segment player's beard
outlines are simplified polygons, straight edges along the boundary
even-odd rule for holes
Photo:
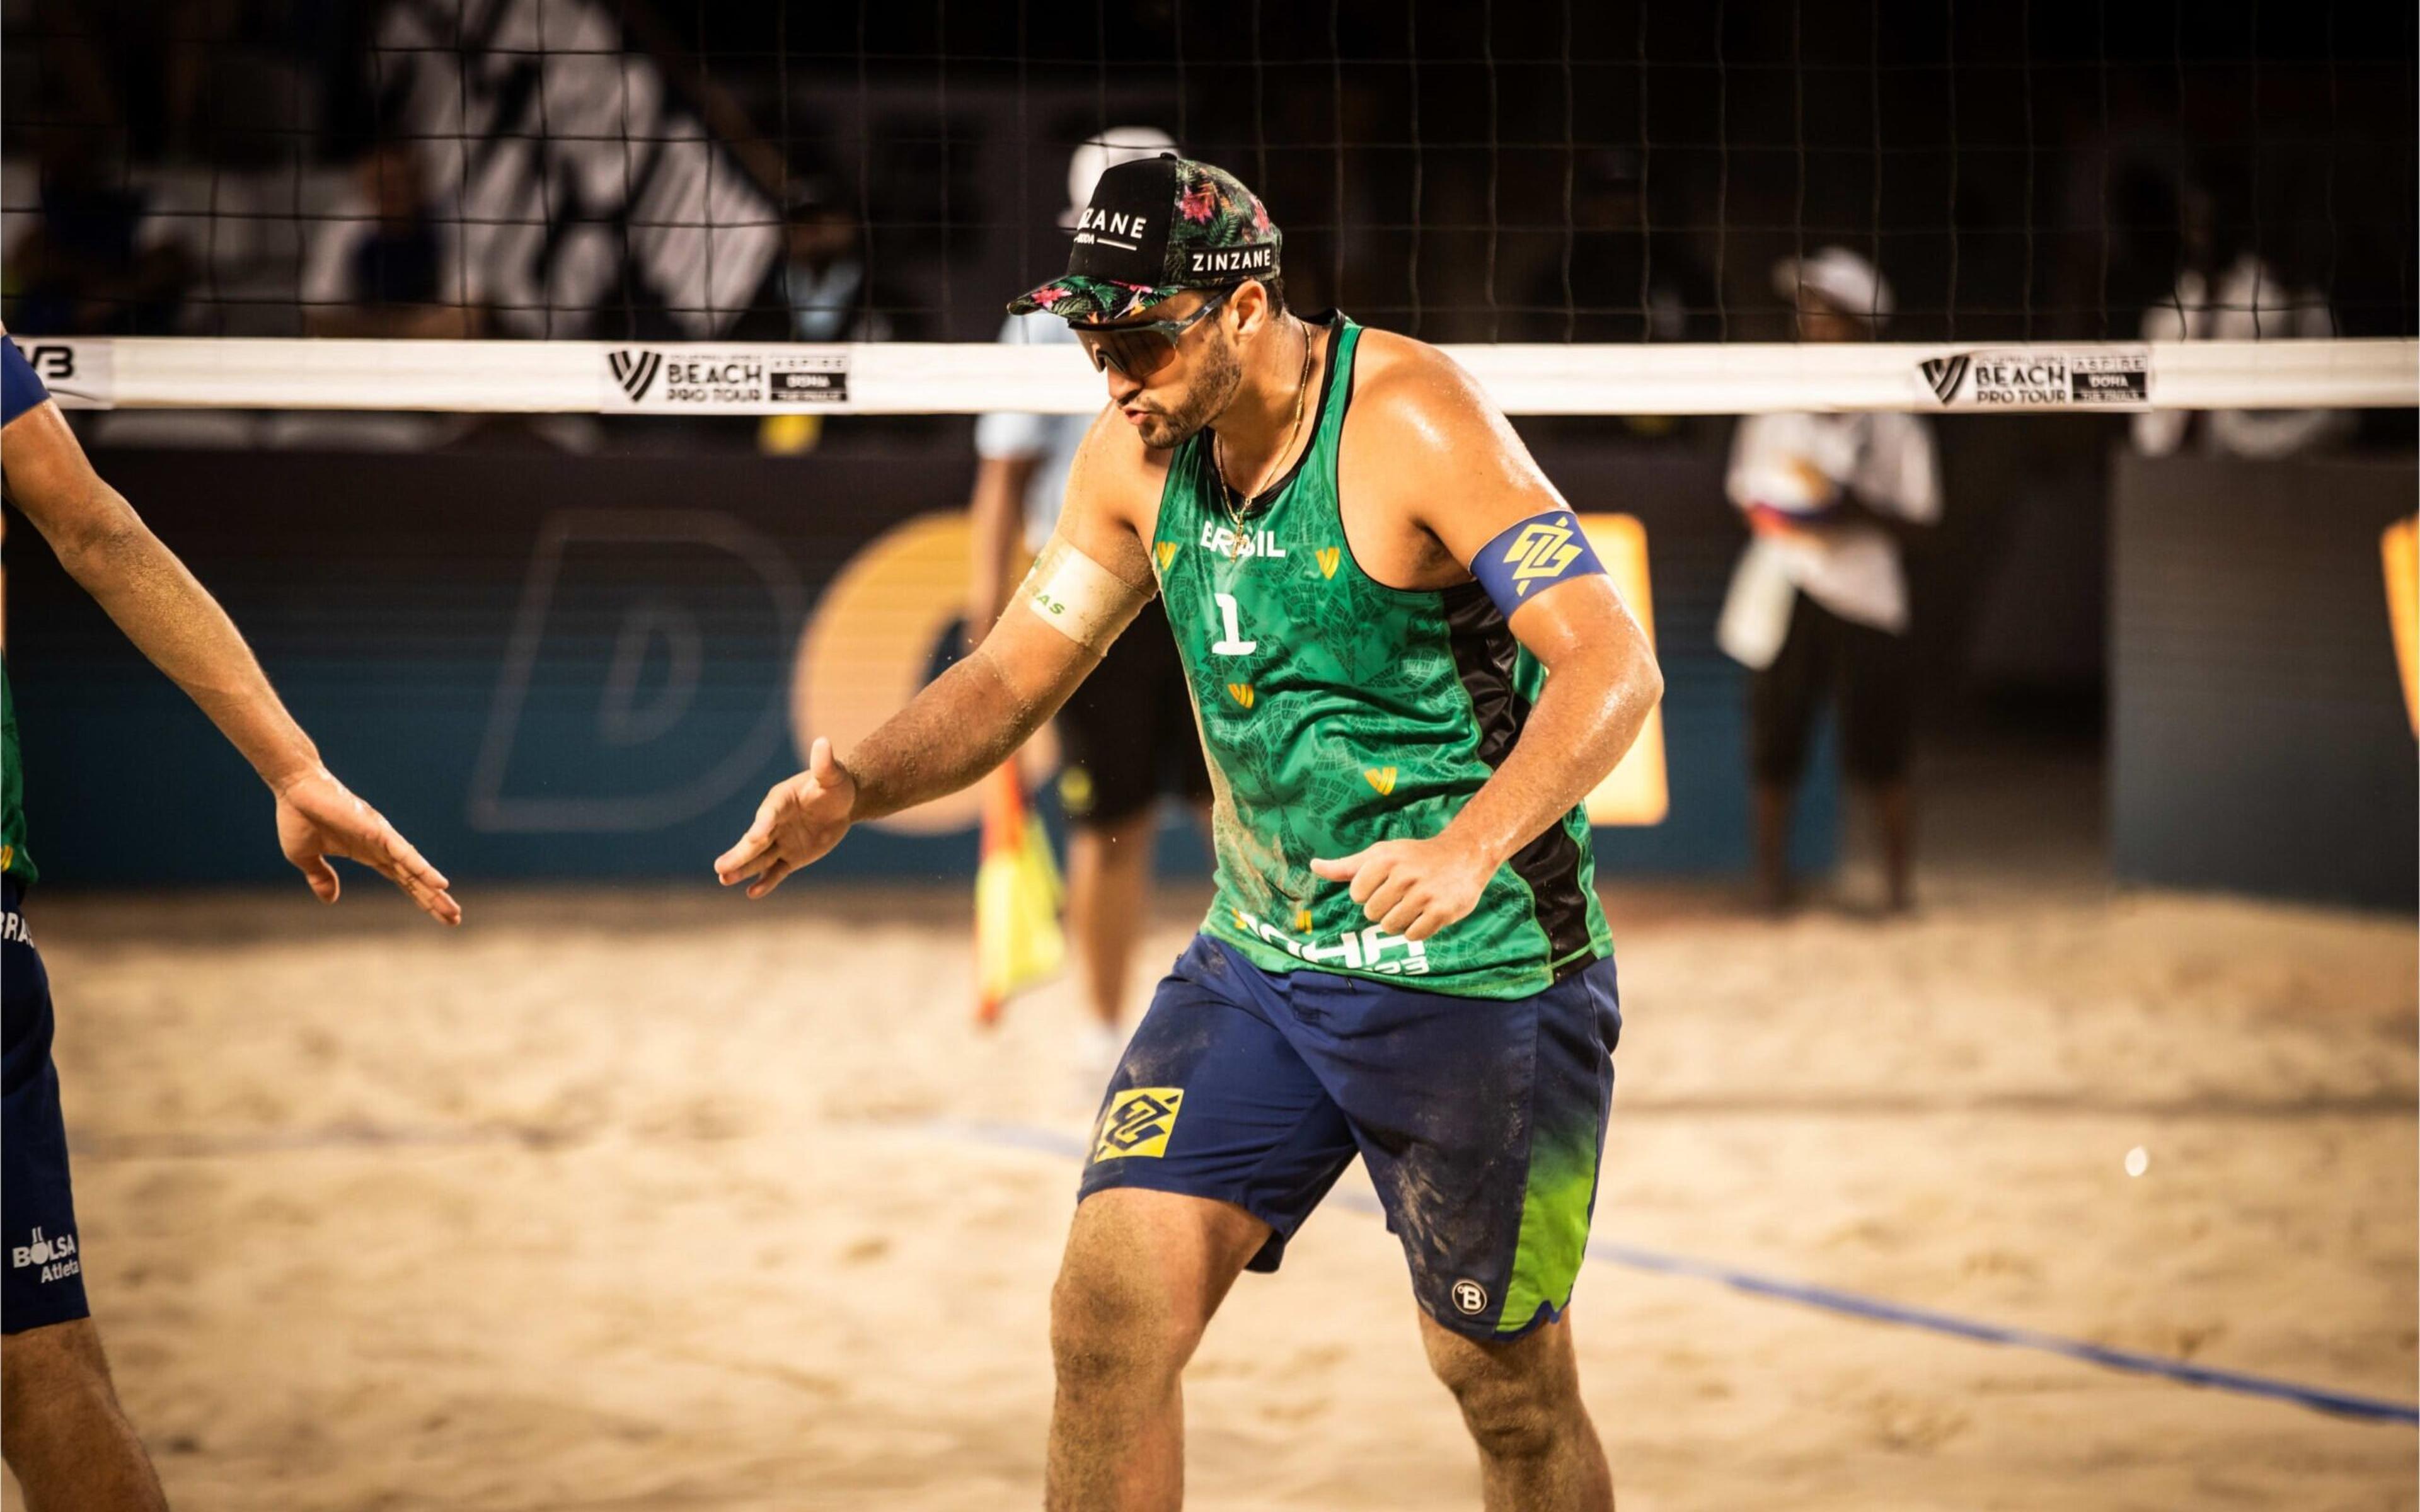
[[[1170,449],[1193,437],[1226,410],[1241,385],[1244,375],[1240,359],[1225,332],[1214,331],[1204,345],[1201,373],[1177,400],[1175,406],[1149,418],[1139,428],[1140,438],[1149,449]]]

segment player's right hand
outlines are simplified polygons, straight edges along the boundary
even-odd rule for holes
[[[379,812],[350,792],[322,766],[314,768],[276,789],[276,825],[282,852],[304,875],[317,897],[333,904],[340,894],[340,880],[327,857],[337,856],[365,864],[388,878],[425,911],[443,924],[459,925],[463,912],[449,892],[450,883]]]
[[[753,878],[746,892],[751,900],[767,896],[792,872],[820,858],[836,845],[850,825],[857,794],[856,783],[832,756],[830,740],[818,737],[812,745],[808,769],[770,789],[747,833],[714,863],[717,876],[725,887]]]

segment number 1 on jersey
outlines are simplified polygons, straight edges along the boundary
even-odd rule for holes
[[[1223,638],[1209,647],[1214,654],[1225,656],[1239,656],[1250,654],[1257,649],[1257,640],[1244,640],[1241,636],[1238,604],[1231,594],[1218,593],[1213,595],[1220,612],[1224,633]]]

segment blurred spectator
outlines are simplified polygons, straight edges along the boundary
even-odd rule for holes
[[[1567,338],[1575,342],[1670,342],[1715,339],[1709,312],[1715,303],[1711,279],[1685,240],[1670,230],[1651,226],[1637,153],[1626,147],[1607,147],[1584,154],[1575,167],[1569,266],[1571,316]],[[1522,340],[1566,340],[1564,262],[1559,255],[1534,276],[1523,301]]]
[[[1914,715],[1908,596],[1901,559],[1902,544],[1940,517],[1939,477],[1933,440],[1926,420],[1904,413],[1757,415],[1742,421],[1735,437],[1726,490],[1753,532],[1732,577],[1716,634],[1723,650],[1751,670],[1750,721],[1760,891],[1765,905],[1778,910],[1791,900],[1787,857],[1791,810],[1818,715],[1828,699],[1838,710],[1844,766],[1871,801],[1882,839],[1889,909],[1901,912],[1912,903],[1913,812],[1908,782]],[[1891,291],[1874,266],[1846,248],[1827,247],[1803,261],[1786,259],[1776,268],[1776,287],[1794,300],[1800,336],[1810,343],[1871,340],[1893,306]]]
[[[1710,341],[1717,338],[1713,281],[1685,239],[1671,230],[1651,227],[1637,154],[1625,147],[1584,153],[1575,167],[1567,295],[1561,249],[1533,275],[1523,296],[1524,314],[1507,336],[1534,342],[1616,343]],[[1712,425],[1682,417],[1627,414],[1617,419],[1626,434],[1643,440],[1712,441]],[[1524,420],[1524,434],[1578,442],[1603,437],[1607,416],[1541,416]]]
[[[23,334],[162,334],[175,331],[193,275],[193,263],[166,219],[151,215],[146,193],[110,182],[100,163],[101,134],[61,131],[43,144],[39,220],[8,250],[8,325]]]
[[[1205,808],[1210,791],[1181,667],[1156,598],[1061,711],[1055,722],[1064,760],[1058,788],[1069,825],[1066,921],[1091,1013],[1077,1048],[1079,1069],[1094,1076],[1112,1066],[1125,1042],[1122,1022],[1136,936],[1148,912],[1158,799],[1166,795]],[[1059,520],[1072,464],[1094,416],[994,412],[982,416],[974,433],[980,464],[970,505],[972,545],[968,619],[970,640],[980,640],[1005,608],[1023,565],[1047,543]],[[1107,168],[1176,150],[1174,140],[1154,128],[1130,126],[1106,129],[1071,154],[1060,226],[1071,234]],[[1006,317],[998,339],[1005,345],[1063,346],[1070,367],[1085,360],[1064,318],[1037,313]]]
[[[976,546],[968,620],[974,635],[987,629],[1006,606],[1008,593],[1025,560],[1041,551],[1057,525],[1071,465],[1094,416],[995,412],[981,416],[974,434],[980,468],[971,507]],[[1173,140],[1156,128],[1129,126],[1109,128],[1073,150],[1067,176],[1068,203],[1057,220],[1063,229],[1072,234],[1101,174],[1111,166],[1177,150]],[[1064,346],[1071,363],[1082,361],[1077,338],[1063,318],[1040,313],[1005,316],[997,339],[1002,345]]]
[[[839,343],[921,339],[922,330],[903,293],[870,272],[866,253],[866,236],[852,201],[832,179],[810,173],[793,179],[783,194],[784,253],[751,310],[733,329],[737,340]],[[825,415],[796,411],[763,416],[756,428],[758,448],[768,455],[799,455],[814,450],[825,440]],[[848,431],[857,436],[896,435],[928,427],[940,417],[850,417]]]
[[[811,176],[794,180],[784,196],[785,258],[779,274],[791,339],[820,343],[910,339],[902,296],[875,279],[870,288],[864,232],[853,208],[830,179]]]
[[[392,139],[379,143],[360,161],[349,198],[316,228],[302,279],[306,331],[319,336],[386,338],[466,338],[477,335],[482,323],[474,271],[462,260],[457,228],[437,219],[427,196],[423,170],[411,143]]]
[[[2141,322],[2144,340],[2152,341],[2319,339],[2335,335],[2335,322],[2325,298],[2315,289],[2288,287],[2275,270],[2248,250],[2218,274],[2205,273],[2200,258],[2179,273],[2171,300],[2148,308]],[[2150,455],[2168,455],[2192,442],[2207,453],[2272,459],[2335,444],[2352,432],[2355,419],[2348,412],[2323,409],[2150,411],[2133,416],[2133,435],[2137,449]],[[2188,201],[2186,243],[2189,250],[2206,246],[2209,239],[2196,231],[2196,222],[2207,218]]]

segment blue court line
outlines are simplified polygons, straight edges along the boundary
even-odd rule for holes
[[[1926,1330],[1963,1339],[2044,1352],[2108,1368],[2159,1377],[2192,1385],[2285,1401],[2312,1410],[2368,1421],[2420,1425],[2420,1406],[2197,1365],[2188,1361],[2128,1350],[2024,1328],[2000,1325],[1823,1286],[1790,1280],[1693,1257],[1591,1238],[1585,1251],[1589,1258],[1639,1271],[1717,1282],[1747,1294],[1790,1303],[1867,1320]],[[1023,1125],[940,1122],[939,1131],[999,1146],[1079,1159],[1086,1153],[1085,1140],[1060,1133]],[[1348,1190],[1330,1198],[1360,1212],[1384,1216],[1375,1196]]]

